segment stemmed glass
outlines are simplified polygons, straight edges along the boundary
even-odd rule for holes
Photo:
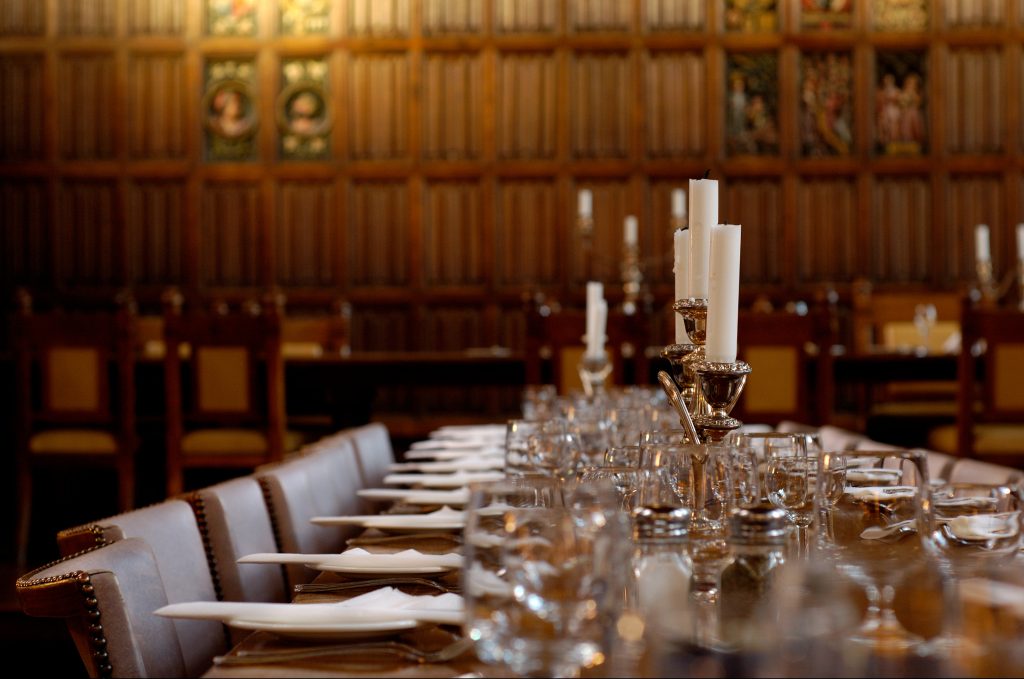
[[[529,438],[537,429],[540,421],[525,419],[513,419],[508,421],[506,426],[505,457],[505,471],[508,476],[522,475],[530,470],[529,447]]]
[[[816,457],[812,458],[814,477],[812,484],[818,494],[817,501],[823,530],[818,534],[818,539],[823,542],[834,542],[835,525],[834,521],[835,517],[834,512],[835,507],[843,495],[847,480],[847,460],[844,452],[824,451],[819,451]]]
[[[925,548],[935,556],[947,580],[947,611],[954,625],[929,642],[929,649],[950,659],[967,660],[974,650],[967,642],[960,624],[962,617],[960,582],[968,581],[993,565],[1007,565],[1016,555],[1021,544],[1022,501],[1018,494],[1008,486],[1000,484],[970,483],[952,483],[933,489],[932,502],[934,509],[930,529],[925,538]]]
[[[556,419],[540,423],[528,439],[528,472],[565,481],[573,479],[583,460],[583,446],[579,435],[566,420]]]
[[[934,304],[919,304],[915,306],[914,319],[914,324],[920,338],[920,342],[919,353],[927,353],[929,350],[929,339],[930,333],[937,320],[937,310]]]
[[[765,439],[766,468],[764,481],[765,493],[770,502],[777,507],[786,510],[788,519],[796,528],[798,550],[801,555],[805,555],[807,551],[807,529],[814,521],[815,470],[803,436],[794,435],[787,438],[771,438]]]
[[[847,462],[847,484],[834,509],[835,516],[833,540],[820,545],[822,555],[834,562],[838,568],[865,589],[869,604],[866,619],[851,640],[888,655],[899,655],[911,651],[923,640],[902,627],[893,610],[895,587],[906,570],[920,563],[926,554],[921,542],[931,522],[932,505],[925,455],[922,451],[892,450],[880,451],[858,450],[844,452]],[[835,481],[830,474],[818,473],[817,480],[818,509],[834,494],[828,486]],[[883,475],[861,474],[869,471],[887,472]],[[815,512],[820,521],[823,512]]]

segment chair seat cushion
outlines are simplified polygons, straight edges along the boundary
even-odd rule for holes
[[[78,429],[64,429],[41,432],[32,436],[29,443],[30,451],[35,454],[116,454],[118,447],[116,438],[108,432],[100,430]]]
[[[955,400],[944,401],[938,400],[920,400],[918,401],[890,401],[876,404],[871,411],[871,415],[876,416],[937,417],[952,417],[956,416],[957,406]]]
[[[974,426],[974,451],[976,455],[1002,455],[1024,454],[1024,424],[983,424]],[[932,449],[951,454],[960,454],[957,442],[957,427],[953,425],[947,425],[933,429],[929,436],[929,445]]]
[[[182,452],[186,455],[202,455],[206,454],[229,455],[261,455],[266,453],[268,448],[266,436],[262,431],[253,429],[220,428],[216,429],[205,429],[193,431],[185,435],[182,440]],[[287,430],[284,440],[285,451],[291,451],[301,446],[303,442],[303,434]]]

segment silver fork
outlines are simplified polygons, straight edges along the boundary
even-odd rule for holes
[[[317,583],[299,584],[294,587],[295,593],[322,593],[342,591],[356,589],[403,585],[412,585],[429,587],[445,593],[454,592],[460,592],[460,587],[448,586],[438,582],[424,578],[399,578],[381,578],[338,583]]]
[[[214,665],[247,665],[280,663],[319,657],[384,654],[423,664],[443,663],[461,656],[473,647],[472,639],[460,638],[444,648],[431,652],[426,652],[404,643],[392,641],[314,646],[289,650],[253,651],[242,651],[235,655],[219,656],[214,658]]]

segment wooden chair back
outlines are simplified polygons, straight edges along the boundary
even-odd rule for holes
[[[340,299],[336,299],[331,304],[329,309],[315,312],[288,309],[282,321],[282,351],[285,358],[295,357],[299,358],[327,354],[348,355],[351,351],[351,305]]]
[[[868,284],[863,283],[855,288],[853,319],[853,344],[855,352],[866,353],[882,348],[893,350],[919,346],[920,340],[913,322],[916,307],[921,304],[933,304],[936,309],[936,323],[929,334],[928,347],[930,351],[941,352],[952,334],[960,331],[960,293],[955,291],[889,292],[874,292]]]

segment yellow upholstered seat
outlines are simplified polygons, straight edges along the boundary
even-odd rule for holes
[[[1024,424],[982,424],[973,426],[974,454],[982,456],[1019,455],[1024,448]],[[952,454],[960,454],[958,448],[957,429],[956,425],[950,425],[935,428],[929,435],[929,446],[936,450]]]
[[[29,441],[29,450],[34,454],[115,454],[118,450],[118,444],[116,438],[109,432],[100,430],[80,429],[60,429],[41,432],[33,435]]]
[[[264,455],[269,447],[266,436],[262,431],[234,428],[192,430],[182,438],[182,452],[186,455]],[[286,431],[284,439],[285,453],[294,450],[303,445],[304,439],[303,434],[293,431]]]
[[[282,354],[286,359],[307,358],[316,358],[322,356],[324,352],[324,346],[316,342],[307,342],[291,341],[282,343]]]

